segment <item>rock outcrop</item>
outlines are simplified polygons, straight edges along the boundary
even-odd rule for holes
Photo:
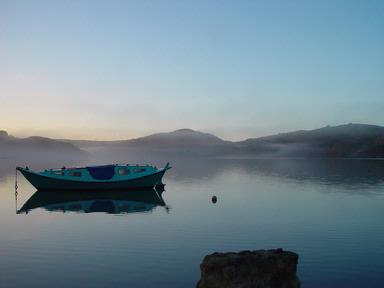
[[[201,272],[201,280],[197,283],[197,288],[249,288],[253,287],[262,288],[297,288],[301,286],[299,280],[296,274],[296,270],[299,256],[295,253],[278,249],[270,250],[243,251],[236,253],[232,252],[226,253],[215,253],[206,256],[200,266]]]

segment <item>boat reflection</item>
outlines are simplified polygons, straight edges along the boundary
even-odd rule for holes
[[[30,211],[38,208],[42,208],[51,212],[62,212],[89,213],[100,212],[110,214],[120,214],[135,213],[150,212],[158,206],[163,206],[168,213],[169,208],[165,203],[161,195],[165,190],[157,188],[156,190],[152,189],[148,190],[132,191],[122,191],[118,190],[102,191],[36,191],[17,212],[17,214],[27,213]]]

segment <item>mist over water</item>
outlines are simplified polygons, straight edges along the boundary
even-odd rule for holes
[[[139,163],[152,163],[161,167],[169,160],[174,168],[164,176],[165,190],[161,195],[168,209],[160,205],[140,212],[119,214],[50,211],[43,207],[31,210],[28,214],[16,214],[14,190],[14,161],[9,159],[0,164],[0,287],[51,287],[55,283],[70,287],[102,287],[111,286],[144,287],[194,287],[199,277],[199,265],[205,255],[217,251],[235,251],[282,247],[296,252],[300,255],[298,273],[304,287],[382,287],[383,279],[381,273],[384,269],[382,244],[384,240],[384,229],[381,221],[384,215],[384,160],[352,160],[330,159],[326,160],[292,159],[228,159],[146,154],[115,153],[111,154],[90,153],[88,158],[67,160],[37,159],[29,160],[28,164],[31,169],[121,162]],[[36,190],[19,174],[17,205],[19,209],[33,194]],[[210,201],[213,194],[219,199],[215,205]]]

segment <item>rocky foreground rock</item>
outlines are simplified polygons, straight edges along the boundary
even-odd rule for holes
[[[298,254],[280,249],[273,249],[269,250],[243,251],[236,253],[232,252],[226,253],[215,253],[206,256],[200,266],[201,272],[201,280],[197,283],[197,288],[249,288],[253,287],[262,288],[296,288],[300,287],[300,283],[296,274],[298,259]]]

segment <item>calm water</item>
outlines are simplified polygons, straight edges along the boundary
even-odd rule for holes
[[[50,206],[31,210],[28,214],[16,214],[14,191],[14,166],[3,163],[0,169],[0,287],[194,287],[200,275],[199,265],[205,255],[217,251],[234,251],[282,247],[300,254],[298,273],[304,287],[384,287],[384,248],[384,161],[360,160],[302,160],[180,159],[173,162],[174,167],[165,178],[166,190],[162,195],[166,206],[156,203],[139,205],[134,209],[123,209],[121,214],[110,214],[101,212],[89,213],[57,211],[57,207]],[[19,177],[18,209],[36,192],[23,178]],[[213,195],[217,195],[218,201],[215,205],[210,200]],[[38,163],[36,167],[50,167],[45,163]]]

